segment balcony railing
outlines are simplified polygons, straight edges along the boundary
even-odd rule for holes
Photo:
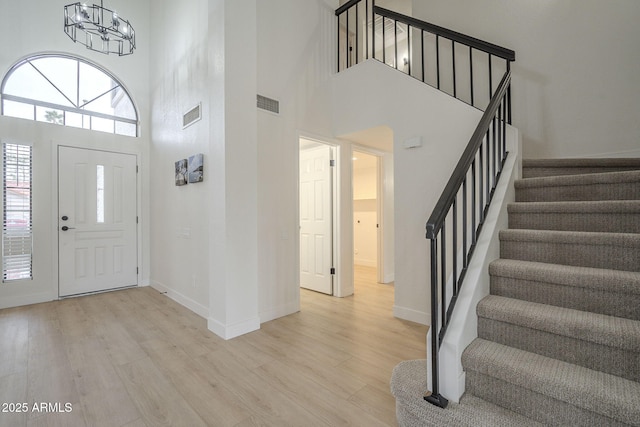
[[[376,6],[375,0],[351,0],[335,11],[338,20],[337,53],[338,72],[369,59],[376,59],[402,72],[483,110],[488,104],[503,75],[510,70],[510,64],[516,59],[514,51],[467,35]],[[508,93],[508,119],[510,122],[510,93]]]

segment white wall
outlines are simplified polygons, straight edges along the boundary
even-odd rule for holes
[[[206,0],[193,0],[183,3],[169,1],[155,2],[151,12],[151,17],[154,24],[150,36],[155,42],[151,48],[150,80],[152,113],[151,148],[151,212],[151,251],[152,285],[184,304],[204,317],[208,316],[209,282],[208,256],[209,252],[207,205],[212,190],[213,174],[210,158],[209,138],[210,108],[206,83],[209,71],[208,30],[208,5]],[[175,186],[174,175],[174,162],[197,153],[204,153],[204,182],[182,186]],[[202,104],[202,120],[182,130],[182,115],[198,103]],[[180,29],[180,37],[176,37],[174,31],[164,31],[168,28]]]
[[[481,116],[479,111],[376,61],[367,61],[335,76],[333,89],[334,103],[333,116],[335,133],[341,135],[386,124],[394,132],[394,169],[393,186],[394,190],[395,258],[395,299],[394,316],[426,324],[429,320],[428,244],[425,238],[425,224],[439,196]],[[414,137],[422,137],[423,147],[408,149],[403,147],[404,141]]]
[[[302,135],[331,139],[329,80],[335,68],[335,2],[319,0],[257,2],[253,0],[226,2],[219,0],[177,2],[165,1],[154,3],[154,37],[158,42],[153,49],[151,70],[153,117],[152,157],[154,166],[152,195],[153,227],[153,283],[187,306],[208,317],[210,329],[227,338],[250,330],[258,324],[299,310],[298,241],[298,139]],[[205,183],[178,188],[173,185],[173,162],[196,152],[205,153]],[[179,121],[183,112],[202,100],[203,120],[182,131]],[[279,100],[281,113],[277,115],[256,110],[256,93]],[[170,27],[185,29],[180,37],[165,37],[161,31]]]
[[[213,85],[208,94],[215,109],[224,108],[224,139],[215,137],[220,121],[219,115],[213,119],[211,126],[214,168],[224,172],[224,176],[217,175],[217,184],[209,202],[212,228],[209,235],[210,247],[210,299],[209,328],[224,338],[231,338],[259,328],[260,320],[258,309],[259,294],[258,283],[258,218],[260,214],[258,206],[258,133],[256,104],[257,82],[257,0],[236,0],[232,2],[217,0],[211,2],[209,47],[210,57],[220,55],[220,33],[218,27],[223,26],[224,58],[221,62],[216,61],[213,72],[209,74],[209,81],[224,81],[224,98]]]
[[[157,166],[152,175],[152,210],[157,213],[152,224],[152,266],[153,284],[177,300],[208,319],[209,328],[226,339],[259,328],[258,304],[257,233],[258,222],[257,195],[257,115],[255,104],[257,77],[257,29],[255,0],[245,0],[232,2],[192,0],[188,2],[163,1],[154,8],[154,39],[158,40],[152,52],[152,100],[153,110],[152,161]],[[202,152],[205,159],[204,182],[180,187],[175,187],[172,174],[174,161]],[[182,130],[182,114],[198,103],[202,104],[203,119]],[[180,28],[180,38],[171,32],[165,35],[165,28]]]
[[[63,31],[62,19],[64,2],[37,0],[27,3],[0,0],[0,9],[3,17],[9,17],[0,28],[0,71],[3,77],[12,65],[20,59],[35,53],[46,52],[64,52],[88,59],[110,71],[124,84],[137,106],[140,117],[140,138],[133,138],[7,117],[0,117],[0,142],[15,142],[33,145],[34,178],[33,182],[34,236],[34,280],[0,285],[0,308],[52,300],[58,297],[57,272],[57,161],[57,146],[62,145],[126,152],[137,155],[140,168],[138,187],[140,196],[139,206],[140,220],[139,259],[140,265],[139,284],[148,284],[150,267],[149,260],[149,177],[148,146],[150,126],[149,120],[148,83],[149,60],[148,51],[149,1],[143,0],[132,3],[121,0],[114,0],[110,5],[133,23],[137,33],[138,50],[132,55],[125,57],[109,56],[88,50],[82,45],[73,43]]]
[[[298,156],[300,136],[332,143],[330,78],[335,71],[335,10],[338,1],[326,0],[272,0],[258,2],[257,93],[280,101],[280,115],[258,110],[258,209],[260,213],[258,220],[258,240],[259,302],[260,320],[264,322],[299,310],[299,285]],[[351,268],[346,264],[336,269],[342,283],[346,286],[351,282]],[[347,166],[341,159],[350,159],[348,148],[338,145],[338,165],[341,175]],[[337,228],[351,230],[350,218],[345,221],[343,216]],[[339,203],[344,207],[351,203],[349,191]],[[349,237],[344,247],[352,247]]]
[[[640,35],[640,2],[633,0],[615,0],[606,2],[595,0],[532,1],[522,0],[492,0],[479,2],[471,0],[413,0],[413,13],[415,17],[513,49],[516,53],[516,61],[513,66],[513,122],[523,136],[523,158],[609,156],[640,156],[640,121],[637,116],[640,109],[640,57],[637,46]]]

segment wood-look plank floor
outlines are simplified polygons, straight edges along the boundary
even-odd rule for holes
[[[0,311],[0,404],[0,426],[239,426],[396,426],[394,399],[388,390],[392,368],[402,360],[424,358],[427,327],[393,318],[393,286],[376,284],[374,269],[357,267],[354,297],[337,298],[301,290],[301,312],[262,325],[260,330],[225,342],[207,330],[205,320],[149,287],[107,293]],[[1,412],[12,403],[27,403],[27,413]],[[33,404],[52,404],[41,411],[34,411]],[[72,411],[65,412],[67,402]]]

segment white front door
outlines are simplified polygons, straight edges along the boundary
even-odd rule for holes
[[[317,147],[300,150],[300,286],[312,290],[329,294],[333,293],[333,280],[332,271],[333,263],[333,211],[332,200],[333,190],[331,158],[331,146],[321,145]]]
[[[59,246],[59,296],[67,296],[137,285],[137,197],[136,156],[125,154],[67,147],[59,147],[58,166],[58,180],[59,214],[58,218]]]

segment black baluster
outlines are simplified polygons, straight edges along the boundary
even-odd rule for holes
[[[424,30],[421,30],[421,54],[422,74],[422,80],[424,83],[425,79],[425,62],[424,43]]]
[[[474,91],[473,70],[473,48],[469,46],[469,53],[470,73],[470,93],[471,105],[474,106]]]
[[[439,49],[439,37],[440,36],[436,35],[436,56],[437,76],[437,88],[440,89],[440,68]]]
[[[395,51],[394,52],[395,61],[395,65],[396,71],[398,68],[398,51],[397,32],[397,26],[398,24],[397,20],[394,20],[394,47]]]
[[[443,221],[441,231],[441,272],[441,321],[439,331],[446,326],[446,285],[447,281],[446,274],[446,217]]]
[[[457,99],[456,84],[456,75],[455,48],[455,43],[452,39],[451,43],[452,45],[452,59],[453,79],[453,97]]]
[[[453,272],[452,276],[453,282],[452,281],[453,291],[453,295],[454,297],[458,295],[457,278],[457,228],[457,194],[453,201],[452,210],[453,215],[452,218],[452,262]]]

